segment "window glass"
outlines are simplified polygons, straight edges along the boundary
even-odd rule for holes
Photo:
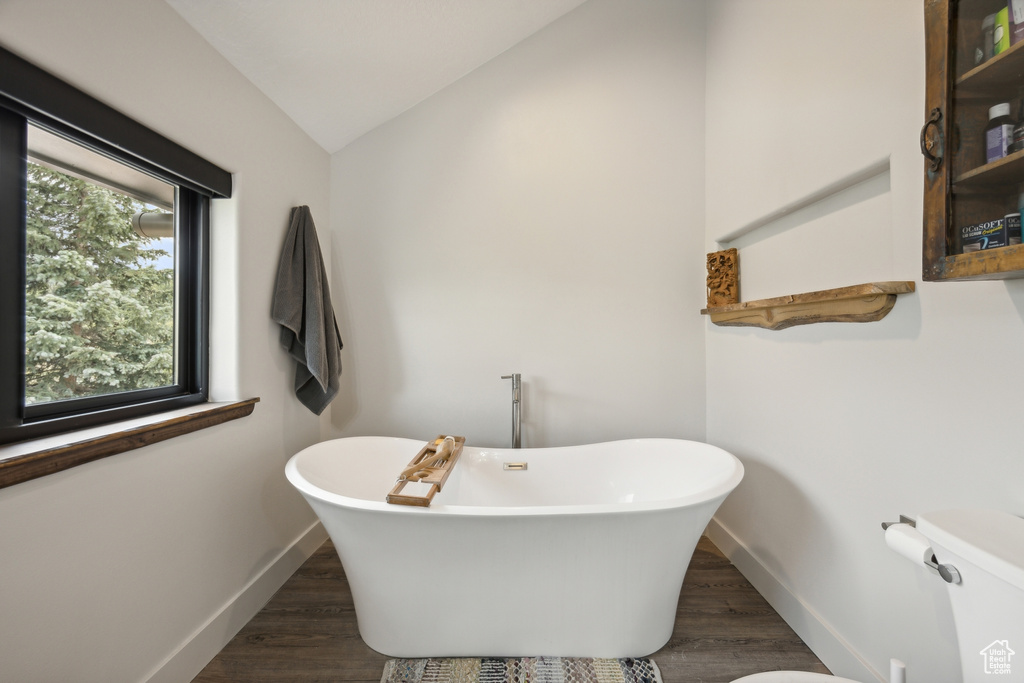
[[[25,367],[24,402],[29,405],[169,386],[177,381],[175,362],[175,303],[174,212],[176,187],[36,126],[29,126],[26,195]]]

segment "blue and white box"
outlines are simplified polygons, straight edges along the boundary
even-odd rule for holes
[[[972,225],[965,226],[961,229],[962,249],[964,253],[1007,246],[1008,240],[1006,222],[1006,216],[994,220]],[[1020,225],[1018,213],[1017,228],[1019,243]]]

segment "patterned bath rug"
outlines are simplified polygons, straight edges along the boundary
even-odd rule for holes
[[[381,683],[662,683],[660,672],[656,664],[648,658],[601,659],[597,658],[530,657],[526,658],[467,658],[391,659],[386,662]]]

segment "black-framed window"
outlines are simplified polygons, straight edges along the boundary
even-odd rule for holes
[[[0,443],[18,441],[206,402],[208,394],[209,224],[211,198],[231,196],[231,176],[227,172],[0,47]]]

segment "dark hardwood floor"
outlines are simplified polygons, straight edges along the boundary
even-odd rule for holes
[[[247,625],[195,679],[194,683],[248,682],[255,683],[297,683],[310,682],[379,683],[386,657],[368,648],[359,637],[352,600],[345,575],[330,540],[308,559],[255,618]],[[661,669],[664,683],[726,683],[744,675],[767,670],[790,669],[829,673],[826,668],[737,570],[706,537],[701,539],[686,576],[673,634],[666,646],[651,656]]]

